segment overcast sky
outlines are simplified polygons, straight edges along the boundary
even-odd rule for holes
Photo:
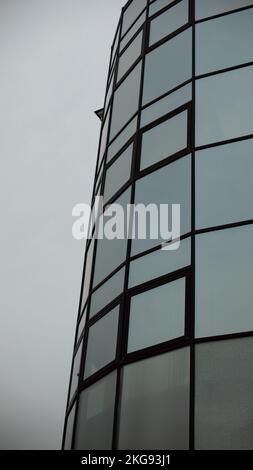
[[[1,251],[0,274],[1,283],[0,310],[0,449],[55,449],[60,448],[80,287],[84,244],[73,240],[71,235],[72,207],[77,203],[90,201],[96,158],[100,124],[93,112],[102,106],[111,44],[124,0],[0,0],[0,197],[1,219],[0,243]]]

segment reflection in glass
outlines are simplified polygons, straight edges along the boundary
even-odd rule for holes
[[[188,23],[189,19],[189,15],[188,8],[189,3],[188,0],[183,0],[160,15],[152,20],[150,24],[150,30],[149,45],[152,45],[175,31],[184,25]]]

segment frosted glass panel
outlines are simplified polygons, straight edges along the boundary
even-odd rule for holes
[[[248,6],[253,5],[252,0],[200,0],[196,0],[196,19],[199,19],[222,13],[239,8]]]
[[[129,179],[131,175],[132,158],[133,148],[133,144],[131,144],[120,156],[108,169],[106,173],[105,185],[104,192],[104,202],[107,202]]]
[[[189,0],[183,0],[160,15],[152,20],[150,24],[150,32],[149,45],[152,45],[158,41],[172,33],[184,25],[188,23],[189,19],[189,14],[188,10]]]
[[[119,449],[143,450],[161,449],[179,450],[188,449],[189,408],[189,348],[174,351],[126,366],[123,371],[123,375],[119,427]]]
[[[90,313],[90,317],[94,316],[97,313],[104,307],[112,301],[119,295],[121,294],[123,290],[125,273],[125,268],[123,268],[113,276],[92,294],[91,300]]]

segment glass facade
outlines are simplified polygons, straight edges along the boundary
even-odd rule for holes
[[[93,226],[92,239],[87,242],[63,440],[63,449],[91,450],[96,449],[237,450],[252,449],[253,393],[253,289],[253,211],[252,207],[253,167],[253,0],[129,0],[123,9],[112,46],[105,97],[92,202],[98,193],[104,196],[103,214]],[[114,204],[181,204],[181,242],[177,250],[161,250],[162,237],[129,240],[126,236],[119,240],[96,239],[96,231],[102,229]],[[126,228],[132,230],[127,219]]]

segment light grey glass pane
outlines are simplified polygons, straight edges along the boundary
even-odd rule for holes
[[[253,295],[252,285],[253,269],[253,225],[249,225],[205,234],[197,237],[196,252],[196,296],[195,329],[196,337],[212,336],[249,331],[253,330],[253,317],[252,313]]]
[[[221,225],[246,220],[253,219],[253,212],[252,199],[253,191],[252,187],[253,177],[253,140],[244,140],[244,141],[212,148],[202,151],[196,153],[196,224],[198,229],[202,228]]]
[[[104,113],[106,113],[109,102],[110,99],[112,95],[112,91],[114,80],[114,74],[111,79],[110,84],[108,91],[106,95],[105,105],[104,109]]]
[[[77,343],[80,337],[83,332],[85,326],[87,313],[87,308],[86,308],[79,323],[77,335]]]
[[[130,263],[129,284],[130,288],[136,285],[141,284],[150,280],[180,269],[191,264],[191,239],[187,238],[180,242],[180,247],[176,250],[172,251],[159,249]]]
[[[253,338],[240,338],[240,339],[221,341],[202,344],[196,346],[196,389],[195,412],[195,449],[206,450],[251,450],[253,446],[252,424],[253,420],[253,367],[252,363],[253,351]]]
[[[111,160],[120,150],[133,135],[136,131],[137,123],[137,117],[135,117],[126,127],[113,142],[109,147],[108,149],[107,158],[107,162],[108,164]]]
[[[105,185],[104,192],[104,200],[105,202],[109,200],[129,179],[131,175],[132,158],[133,148],[133,144],[131,144],[120,156],[108,169],[106,173]]]
[[[121,294],[123,290],[125,273],[125,268],[123,268],[118,272],[97,290],[92,295],[91,300],[90,313],[90,317],[94,316],[97,313],[104,307],[112,301],[119,295]]]
[[[159,216],[160,204],[168,204],[168,230],[171,230],[172,224],[172,204],[180,204],[181,218],[181,235],[189,232],[191,227],[191,158],[189,155],[180,159],[161,169],[148,175],[137,181],[135,195],[135,204],[144,204],[147,209],[147,218],[149,227],[149,214],[147,206],[150,204],[157,204],[158,217],[154,212],[151,218],[151,228],[153,232],[156,227],[158,228],[158,238],[150,238],[156,234],[151,232],[147,229],[147,239],[137,239],[138,233],[136,228],[135,233],[136,239],[132,239],[132,256],[140,252],[160,244],[163,240],[159,233],[160,231],[159,222]],[[135,219],[137,227],[139,222],[139,229],[143,230],[146,219],[139,214],[137,208],[135,208]]]
[[[149,45],[152,45],[170,34],[189,22],[189,16],[188,7],[189,3],[188,0],[184,0],[167,10],[159,16],[153,19],[150,24],[150,30]]]
[[[74,423],[75,413],[76,408],[76,404],[75,404],[72,409],[68,417],[66,431],[64,445],[64,450],[71,450],[72,444],[73,427]]]
[[[92,265],[94,248],[94,239],[92,239],[89,246],[86,259],[85,269],[85,273],[83,287],[82,297],[81,308],[81,312],[83,309],[88,296],[90,286],[91,276]]]
[[[111,58],[112,56],[111,65],[112,65],[114,60],[118,44],[119,40],[119,36],[120,28],[119,26],[118,29],[116,37],[114,43]]]
[[[112,445],[112,437],[115,399],[116,381],[116,372],[113,372],[102,379],[81,393],[79,403],[78,409],[75,442],[75,450],[110,450]]]
[[[119,449],[141,450],[166,449],[174,450],[181,449],[188,449],[189,407],[189,348],[185,348],[174,351],[126,366],[123,372],[123,377],[119,425]]]
[[[206,73],[216,70],[223,69],[252,61],[253,57],[253,53],[251,45],[253,42],[253,9],[235,13],[196,25],[196,73],[200,75]]]
[[[128,343],[128,353],[158,344],[179,337],[184,336],[185,332],[185,279],[180,279],[168,284],[160,286],[137,295],[131,298]]]
[[[139,62],[133,70],[125,79],[116,91],[115,90],[114,96],[112,118],[110,135],[111,140],[117,133],[137,111],[139,102],[140,79],[141,73],[141,62]]]
[[[144,109],[141,114],[141,128],[153,121],[172,111],[177,108],[178,108],[186,103],[191,101],[192,97],[192,84],[187,84],[189,85],[184,86],[178,90],[167,96],[161,99],[152,105]]]
[[[159,161],[170,156],[187,147],[188,123],[188,112],[184,111],[144,133],[142,138],[141,159],[140,169],[142,170]]]
[[[101,162],[104,155],[105,150],[107,142],[108,132],[109,123],[110,115],[110,108],[108,111],[104,124],[102,132],[101,142],[99,155],[98,166],[99,167]]]
[[[218,141],[222,141],[246,135],[253,133],[253,113],[252,109],[253,93],[253,89],[252,85],[253,79],[253,66],[244,68],[209,77],[196,81],[196,142],[198,146],[203,145]]]
[[[145,104],[170,90],[191,78],[192,74],[192,32],[190,28],[168,41],[161,46],[152,51],[146,56],[144,81],[143,104]]]
[[[119,61],[118,72],[117,81],[119,81],[124,75],[131,66],[137,59],[140,55],[141,54],[142,40],[143,32],[141,31],[126,50],[120,57]]]
[[[253,1],[251,0],[196,0],[196,19],[200,19],[206,17],[218,14],[239,8],[248,6],[253,5]]]
[[[127,232],[127,224],[126,219],[125,221],[125,228],[124,239],[118,239],[120,238],[109,240],[111,239],[104,238],[97,241],[96,259],[95,266],[94,279],[93,288],[104,279],[122,263],[125,261],[126,256],[127,244],[127,240],[126,236]],[[130,202],[130,190],[128,189],[116,200],[114,204],[118,204],[125,208]],[[111,217],[106,216],[107,212],[105,212],[104,225],[101,217],[99,223],[100,227],[99,232],[105,227],[105,225],[115,217],[115,214]],[[127,218],[127,212],[125,209],[125,219]]]
[[[95,373],[115,359],[117,340],[118,324],[119,310],[119,306],[118,306],[112,310],[90,327],[89,331],[87,351],[85,363],[84,379]]]
[[[173,0],[157,0],[151,4],[149,8],[149,16],[153,15],[154,14],[160,10],[160,9],[164,8],[173,2],[175,1]]]
[[[146,12],[144,12],[140,17],[134,24],[127,34],[124,37],[121,41],[120,46],[120,52],[121,52],[131,39],[134,35],[144,23],[146,18]]]
[[[69,400],[70,402],[72,398],[77,389],[79,378],[79,372],[81,359],[82,345],[81,343],[77,352],[74,359],[73,369],[72,370],[71,383]]]
[[[121,35],[123,35],[136,19],[146,6],[147,4],[147,0],[133,0],[129,6],[126,10],[123,17],[122,31]]]

